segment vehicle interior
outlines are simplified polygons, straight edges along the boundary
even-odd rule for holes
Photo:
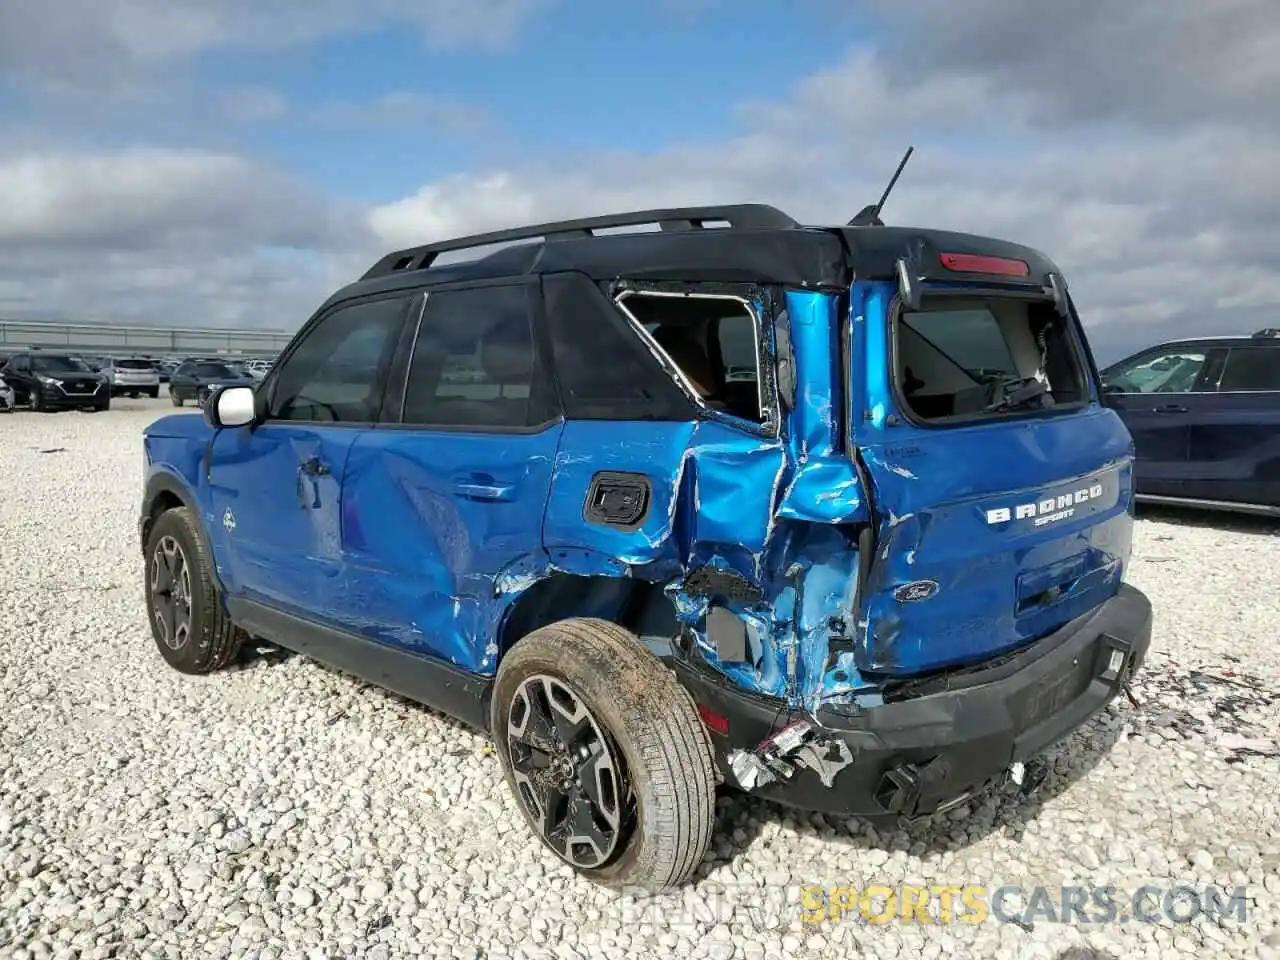
[[[1064,323],[1050,305],[1013,299],[960,297],[927,299],[921,310],[901,312],[894,326],[895,375],[901,394],[913,416],[924,421],[996,413],[992,408],[1013,387],[1038,379],[1045,385],[1043,391],[1028,391],[1028,405],[1039,406],[1075,402],[1084,396],[1080,362]]]
[[[729,297],[698,296],[680,297],[662,296],[638,292],[626,296],[620,305],[646,329],[707,405],[744,419],[759,422],[763,419],[760,400],[756,342],[757,326],[755,316],[739,301]]]

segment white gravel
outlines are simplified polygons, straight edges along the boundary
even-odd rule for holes
[[[1140,520],[1131,580],[1150,594],[1158,614],[1153,652],[1135,691],[1143,706],[1117,705],[1056,751],[1050,780],[1032,799],[1006,791],[930,823],[882,834],[857,821],[827,822],[740,798],[723,800],[715,849],[695,887],[661,904],[638,905],[577,879],[528,836],[483,741],[438,716],[306,660],[267,658],[203,679],[170,672],[155,653],[144,616],[135,518],[140,494],[140,429],[168,405],[134,400],[103,414],[0,415],[0,957],[302,957],[812,957],[974,957],[1127,960],[1132,957],[1280,957],[1280,763],[1265,741],[1280,737],[1280,526],[1165,513]],[[801,884],[1020,884],[1024,886],[1113,885],[1126,897],[1144,885],[1248,887],[1246,921],[1009,924],[802,924],[798,899]]]

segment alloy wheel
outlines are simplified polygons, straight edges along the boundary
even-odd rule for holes
[[[508,716],[507,741],[510,764],[522,805],[546,842],[559,857],[577,868],[601,867],[613,856],[628,826],[624,814],[631,796],[618,750],[578,694],[559,678],[538,674],[523,681],[514,694]]]
[[[191,635],[191,590],[190,571],[184,551],[173,536],[165,536],[158,541],[152,556],[150,576],[151,603],[160,641],[172,650],[178,650],[185,646]]]

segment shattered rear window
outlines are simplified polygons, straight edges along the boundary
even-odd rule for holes
[[[1047,302],[1010,298],[965,296],[927,298],[919,311],[902,311],[895,321],[895,381],[908,415],[920,421],[943,421],[1017,415],[1026,411],[1082,401],[1086,396],[1083,364],[1065,319]]]

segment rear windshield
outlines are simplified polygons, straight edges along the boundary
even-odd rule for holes
[[[1086,397],[1082,364],[1066,323],[1050,303],[1009,298],[926,298],[920,311],[901,311],[895,322],[895,375],[898,391],[910,417],[922,421],[947,421],[1019,415],[1031,410],[1079,402]]]
[[[51,355],[46,355],[33,356],[31,360],[31,367],[34,371],[46,373],[71,373],[90,372],[89,368],[83,363],[77,359],[69,356]]]
[[[234,375],[230,369],[225,365],[213,363],[202,363],[196,365],[193,371],[194,376],[202,378],[232,378]]]
[[[113,361],[113,365],[117,368],[124,369],[151,371],[154,366],[148,361],[137,359],[122,359]]]

